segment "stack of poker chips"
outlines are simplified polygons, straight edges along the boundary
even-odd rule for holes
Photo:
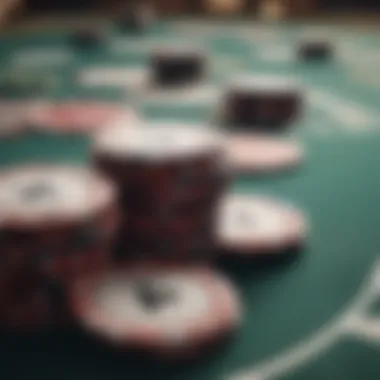
[[[200,49],[193,48],[186,46],[172,46],[168,48],[162,48],[154,52],[151,57],[152,77],[152,85],[158,88],[175,88],[192,85],[196,83],[199,83],[206,78],[208,69],[208,62],[206,54]]]
[[[194,126],[181,125],[168,123],[167,124],[144,125],[137,128],[126,128],[120,124],[103,130],[96,135],[93,154],[96,166],[116,183],[119,190],[122,206],[123,219],[120,236],[120,247],[128,247],[128,253],[134,252],[140,258],[146,258],[178,260],[196,260],[209,259],[213,251],[212,233],[215,206],[225,186],[226,175],[221,164],[221,158],[223,154],[223,146],[221,138],[217,132]]]
[[[122,219],[117,250],[122,256],[113,269],[104,271],[95,276],[87,276],[74,282],[69,295],[69,302],[74,315],[83,327],[114,346],[139,352],[164,360],[188,359],[204,354],[232,336],[241,323],[242,312],[239,297],[233,284],[223,275],[208,265],[216,252],[215,232],[217,211],[228,178],[224,163],[224,138],[216,131],[199,126],[167,123],[141,125],[137,128],[129,128],[119,123],[113,123],[95,135],[93,147],[93,159],[96,167],[115,183],[119,191]]]
[[[74,283],[69,297],[73,312],[82,326],[106,342],[123,350],[131,350],[144,353],[144,358],[154,357],[166,360],[188,359],[201,356],[230,338],[241,323],[242,311],[238,295],[234,286],[225,276],[203,265],[180,265],[176,264],[140,262],[106,271],[96,276],[86,277]]]
[[[242,76],[233,80],[227,87],[220,109],[220,121],[228,128],[236,129],[238,128],[267,133],[271,131],[276,132],[290,127],[301,116],[303,99],[303,93],[297,83],[290,78],[271,76]]]
[[[330,62],[334,57],[334,47],[328,38],[320,38],[317,37],[305,39],[299,42],[297,49],[297,54],[298,58],[301,62],[314,63],[321,63]]]
[[[38,326],[43,327],[70,316],[65,307],[64,295],[66,286],[79,276],[98,270],[108,264],[110,256],[110,245],[117,226],[116,197],[113,187],[101,177],[88,169],[78,167],[52,165],[28,166],[11,169],[2,173],[0,180],[0,219],[1,245],[0,326],[21,329]],[[56,289],[62,290],[58,295]]]

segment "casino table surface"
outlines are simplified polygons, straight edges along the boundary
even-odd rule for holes
[[[77,70],[98,65],[141,67],[146,63],[148,49],[163,42],[191,42],[205,47],[213,62],[209,84],[217,88],[238,72],[296,77],[305,90],[305,113],[288,137],[304,143],[308,159],[299,169],[291,173],[263,178],[240,178],[230,186],[236,191],[268,194],[288,200],[305,210],[310,219],[311,227],[307,245],[298,256],[259,267],[229,266],[221,264],[221,268],[237,285],[245,310],[242,327],[230,343],[213,355],[194,362],[178,364],[147,363],[140,358],[112,350],[74,329],[31,334],[5,334],[0,339],[0,362],[4,378],[21,379],[104,380],[115,379],[280,380],[378,380],[380,376],[380,187],[380,79],[377,71],[380,66],[380,30],[347,25],[291,23],[265,24],[251,22],[238,23],[197,20],[159,21],[147,35],[136,37],[123,36],[109,25],[109,42],[97,51],[74,52],[67,43],[68,30],[57,30],[9,33],[0,38],[0,62],[3,73],[14,68],[56,76],[58,85],[39,96],[56,99],[78,99],[85,98],[111,100],[135,106],[150,120],[180,118],[190,122],[202,123],[211,119],[215,110],[214,102],[144,102],[131,91],[108,87],[90,88],[76,84],[75,77]],[[89,140],[84,137],[31,134],[26,137],[0,141],[0,162],[3,167],[26,162],[88,162]],[[293,47],[299,37],[306,36],[312,29],[327,34],[337,47],[336,59],[328,63],[307,65],[293,60]],[[17,54],[38,50],[57,52],[66,58],[41,64],[29,58],[17,59]]]

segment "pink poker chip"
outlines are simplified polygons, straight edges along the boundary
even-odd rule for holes
[[[66,101],[68,102],[48,103],[41,103],[35,106],[32,117],[32,122],[39,130],[63,133],[89,133],[100,128],[105,127],[111,123],[118,121],[122,122],[127,126],[133,125],[135,118],[135,113],[131,110],[123,107],[117,104],[109,103],[92,102],[78,101]]]
[[[282,139],[255,134],[245,134],[232,134],[226,137],[226,157],[227,165],[234,173],[251,174],[255,174],[275,172],[294,168],[301,164],[304,159],[304,151],[300,144]]]

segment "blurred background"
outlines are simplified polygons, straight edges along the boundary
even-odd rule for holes
[[[126,0],[1,0],[0,4],[1,10],[2,18],[12,19],[29,14],[42,13],[84,11],[109,11],[130,1]],[[150,0],[159,14],[164,15],[198,15],[211,16],[214,14],[219,14],[222,9],[230,9],[227,13],[237,16],[255,16],[260,8],[267,1],[261,0]],[[359,13],[369,16],[373,16],[373,11],[380,10],[380,1],[376,0],[281,0],[277,1],[284,7],[287,17],[291,18],[298,17],[321,17],[330,15],[332,13],[350,14],[357,17]]]

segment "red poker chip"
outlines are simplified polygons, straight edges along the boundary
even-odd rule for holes
[[[34,290],[30,290],[27,296],[10,304],[5,307],[3,306],[0,315],[0,329],[8,329],[16,331],[30,331],[38,329],[38,330],[48,328],[56,322],[54,310],[51,302],[47,294],[41,289]]]
[[[302,147],[297,143],[284,140],[277,138],[255,134],[230,134],[226,140],[226,159],[227,165],[233,172],[243,174],[258,174],[274,172],[295,168],[301,164],[304,158],[304,152]]]
[[[218,247],[224,252],[245,256],[265,254],[277,254],[283,252],[292,247],[298,247],[304,243],[307,234],[308,224],[305,215],[291,205],[280,201],[265,197],[252,195],[240,194],[231,194],[226,196],[221,200],[218,212],[218,220],[215,234]]]
[[[35,107],[32,116],[32,123],[36,128],[44,131],[48,131],[64,133],[83,133],[90,132],[99,128],[105,127],[115,122],[119,122],[126,126],[132,125],[135,118],[134,113],[130,110],[111,103],[86,102],[82,101],[77,102],[73,101],[58,103],[42,103]]]
[[[75,252],[70,252],[65,255],[52,255],[49,257],[41,264],[43,273],[45,273],[49,278],[53,278],[61,283],[66,283],[84,275],[87,273],[94,273],[108,266],[111,260],[109,250],[110,252],[110,247],[107,249],[103,248],[96,248]]]
[[[228,335],[236,329],[239,324],[241,315],[238,297],[233,287],[225,278],[205,267],[182,267],[174,265],[140,264],[123,269],[118,269],[82,279],[74,283],[69,292],[69,300],[74,314],[85,328],[100,337],[117,346],[141,350],[166,358],[182,356],[201,348]]]

